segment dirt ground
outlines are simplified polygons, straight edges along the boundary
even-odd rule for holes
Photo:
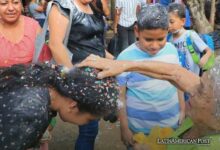
[[[52,133],[52,139],[49,144],[49,149],[52,150],[74,150],[74,144],[78,135],[78,126],[67,123],[62,122],[59,118],[58,116],[57,119],[57,123]],[[101,120],[99,125],[100,125],[98,136],[97,136],[95,144],[95,150],[126,150],[122,143],[120,139],[120,132],[119,123],[117,122],[113,124],[105,121]]]

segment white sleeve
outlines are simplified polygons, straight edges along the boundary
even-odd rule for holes
[[[200,52],[203,52],[208,46],[207,45],[200,37],[195,31],[191,31],[191,37],[192,41],[196,46]]]

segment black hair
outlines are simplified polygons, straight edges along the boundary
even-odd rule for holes
[[[60,93],[77,101],[77,103],[78,107],[81,112],[89,112],[92,114],[100,116],[107,115],[116,110],[117,104],[118,94],[119,96],[116,80],[112,77],[101,79],[97,79],[97,76],[98,70],[93,68],[87,67],[83,68],[75,68],[69,71],[67,75],[66,74],[66,79],[61,82],[56,82],[56,87],[57,89]]]
[[[151,4],[153,5],[148,5],[145,7],[143,7],[137,17],[137,25],[139,30],[163,29],[166,30],[168,29],[168,15],[167,11],[165,7],[159,4]]]
[[[60,66],[51,65],[45,64],[33,64],[28,66],[20,65],[15,65],[11,67],[7,68],[0,68],[0,91],[7,93],[7,91],[15,90],[22,86],[33,87],[53,87],[62,95],[70,98],[77,102],[78,107],[80,112],[88,112],[94,115],[99,116],[104,116],[109,114],[117,110],[117,102],[119,94],[117,84],[115,78],[111,77],[102,79],[101,80],[96,78],[97,76],[98,70],[89,67],[79,68],[74,67],[74,68],[68,71],[65,71],[64,67]]]
[[[168,13],[174,13],[180,18],[186,18],[185,11],[185,6],[183,4],[177,3],[170,3],[168,7]]]

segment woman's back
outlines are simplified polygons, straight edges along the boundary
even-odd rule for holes
[[[0,121],[2,122],[0,126],[0,133],[2,141],[0,143],[0,149],[5,150],[9,148],[14,150],[19,149],[17,150],[26,149],[35,145],[38,141],[42,135],[42,134],[46,129],[52,116],[52,113],[49,108],[49,102],[50,98],[49,93],[47,88],[43,87],[36,87],[20,86],[19,88],[17,86],[10,88],[5,88],[5,90],[1,89],[0,96]]]

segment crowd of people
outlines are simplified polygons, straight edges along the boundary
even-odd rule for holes
[[[172,1],[128,0],[116,0],[113,27],[113,31],[118,37],[117,49],[113,55],[109,53],[105,46],[106,20],[110,19],[110,10],[108,6],[108,0],[64,0],[42,1],[30,0],[26,5],[29,16],[23,14],[23,8],[21,0],[0,0],[0,138],[0,150],[26,150],[37,147],[43,150],[48,150],[48,144],[42,146],[39,142],[43,135],[47,133],[48,127],[57,113],[63,121],[79,125],[79,134],[75,144],[75,150],[93,150],[95,142],[99,129],[99,118],[117,114],[120,122],[121,136],[122,141],[128,150],[137,149],[133,138],[134,134],[141,132],[148,135],[154,126],[169,127],[176,131],[188,116],[192,119],[194,126],[184,134],[183,138],[196,138],[218,134],[220,130],[220,120],[219,115],[220,111],[219,92],[219,63],[218,58],[212,68],[207,69],[206,65],[213,56],[213,51],[200,37],[195,31],[189,30],[191,26],[189,22],[189,12],[184,2],[179,0]],[[44,23],[48,23],[48,45],[54,62],[32,64],[36,48],[36,40],[41,33]],[[49,2],[51,7],[46,13],[46,9]],[[187,45],[190,37],[192,45]],[[195,55],[199,57],[195,62]],[[203,53],[202,57],[198,56]],[[194,47],[193,51],[190,47]]]

